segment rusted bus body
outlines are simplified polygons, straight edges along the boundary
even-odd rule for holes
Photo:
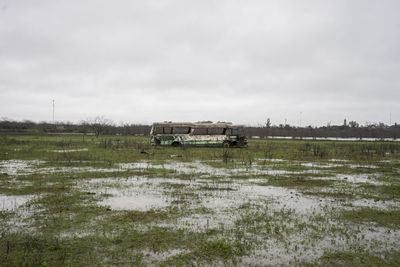
[[[168,123],[154,123],[150,133],[152,145],[173,146],[204,146],[227,147],[247,147],[247,140],[244,134],[243,126],[235,126],[228,123],[176,123],[170,122]]]

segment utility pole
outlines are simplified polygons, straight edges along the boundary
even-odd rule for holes
[[[392,115],[390,111],[390,115],[389,128],[392,124],[391,119],[392,121]]]
[[[55,110],[55,101],[53,98],[52,102],[53,106],[53,111],[52,115],[54,115],[52,117],[53,121],[53,125],[55,125],[55,116],[54,118]]]
[[[302,125],[302,112],[300,112],[300,128]]]

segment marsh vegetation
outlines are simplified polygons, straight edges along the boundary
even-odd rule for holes
[[[152,147],[146,137],[111,136],[0,136],[0,261],[5,265],[167,265],[294,265],[366,265],[399,266],[400,260],[400,142],[356,142],[281,140],[250,140],[248,148],[226,149],[222,148]]]

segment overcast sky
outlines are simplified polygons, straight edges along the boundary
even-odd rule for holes
[[[52,121],[52,100],[55,99],[55,120],[76,122],[97,116],[103,116],[116,122],[137,123],[148,123],[165,120],[194,122],[200,120],[225,121],[250,125],[262,124],[270,117],[272,124],[288,123],[292,125],[321,125],[342,123],[344,118],[362,123],[368,122],[400,123],[400,0],[355,1],[351,0],[235,1],[208,0],[194,1],[143,0],[139,1],[9,0],[0,0],[0,117],[16,120]]]

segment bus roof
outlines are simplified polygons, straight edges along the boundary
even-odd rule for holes
[[[233,125],[229,123],[198,123],[178,122],[155,122],[157,123],[153,123],[153,127],[184,127],[203,128],[240,128],[245,126],[239,125]]]

